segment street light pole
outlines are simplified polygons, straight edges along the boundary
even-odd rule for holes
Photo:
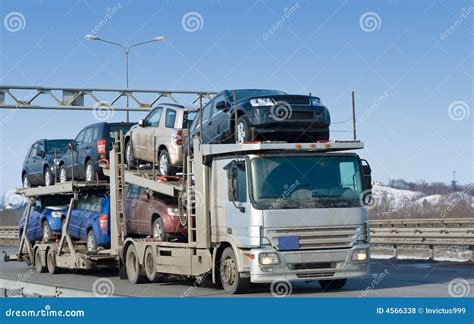
[[[131,49],[138,46],[154,42],[160,42],[165,40],[165,36],[159,36],[155,37],[151,40],[146,41],[134,44],[127,47],[121,44],[106,40],[102,39],[95,35],[89,34],[85,36],[86,40],[93,40],[100,41],[114,45],[119,47],[123,49],[125,54],[125,59],[126,81],[126,89],[129,90],[129,54]],[[129,109],[129,95],[127,92],[126,101],[126,105]],[[126,116],[127,122],[129,122],[129,112],[127,109]]]

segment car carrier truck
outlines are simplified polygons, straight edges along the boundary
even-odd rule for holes
[[[310,143],[256,142],[237,144],[201,144],[198,138],[194,139],[194,157],[187,157],[180,179],[170,179],[156,176],[153,170],[128,170],[124,164],[123,141],[120,135],[110,152],[110,163],[103,169],[110,182],[84,183],[72,182],[45,187],[21,189],[17,191],[34,201],[35,197],[46,195],[73,194],[60,240],[45,242],[28,242],[24,229],[18,254],[5,259],[25,261],[41,272],[57,273],[61,268],[82,269],[119,267],[133,284],[145,280],[153,281],[164,275],[191,277],[209,276],[213,282],[232,294],[246,291],[251,283],[270,283],[276,281],[319,281],[323,288],[341,288],[349,278],[367,275],[369,270],[369,253],[367,215],[364,201],[370,193],[371,183],[370,166],[352,150],[363,149],[361,141],[333,141]],[[123,207],[123,189],[128,182],[154,192],[175,197],[179,204],[182,222],[189,228],[186,242],[167,242],[146,238],[133,238],[127,236],[126,217]],[[68,234],[69,220],[78,192],[95,187],[110,188],[111,212],[109,222],[111,238],[110,248],[100,250],[94,255],[88,253],[83,242],[73,241]]]

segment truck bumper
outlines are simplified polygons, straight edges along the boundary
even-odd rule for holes
[[[369,274],[369,245],[357,245],[350,249],[342,250],[308,251],[277,251],[272,248],[260,249],[253,249],[249,252],[255,257],[250,261],[250,274],[251,282],[258,283],[270,283],[276,280],[303,281],[341,279],[365,276]],[[263,252],[270,252],[277,253],[279,257],[280,263],[276,265],[260,265],[258,255]],[[367,250],[367,259],[363,261],[353,261],[352,258],[354,251]]]

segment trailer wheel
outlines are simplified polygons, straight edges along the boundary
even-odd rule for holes
[[[55,254],[52,248],[48,249],[46,260],[47,265],[47,269],[50,274],[55,274],[59,273],[59,269],[56,265]]]
[[[248,290],[250,283],[250,278],[243,278],[237,269],[237,264],[235,255],[232,247],[226,247],[221,255],[220,268],[220,278],[224,289],[227,293],[232,294],[236,294],[244,292]]]
[[[155,255],[154,255],[152,247],[148,246],[145,251],[144,261],[144,265],[145,271],[147,277],[150,282],[154,282],[158,280],[160,276],[158,272],[157,274],[156,267],[156,262]]]
[[[321,287],[325,290],[342,289],[346,283],[347,281],[347,279],[337,279],[335,280],[319,280],[319,283]]]
[[[35,261],[35,267],[38,273],[42,273],[46,272],[46,267],[42,265],[41,258],[41,253],[39,249],[36,249],[35,254],[35,258],[34,263]]]
[[[126,268],[127,276],[130,282],[134,284],[138,283],[143,282],[145,278],[143,274],[143,270],[141,266],[140,265],[138,255],[135,247],[133,244],[128,247],[126,254]]]

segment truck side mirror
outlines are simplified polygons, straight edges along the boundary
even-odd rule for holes
[[[228,198],[239,211],[243,213],[245,212],[245,207],[240,207],[236,205],[236,201],[238,201],[238,186],[239,188],[237,176],[238,176],[238,162],[234,161],[227,166],[226,171],[227,169],[228,187]]]
[[[138,125],[141,127],[145,126],[144,125],[144,121],[145,120],[141,119],[138,121]]]
[[[362,160],[363,163],[362,166],[363,184],[364,190],[368,190],[372,189],[372,185],[371,168],[367,161],[366,160]]]

